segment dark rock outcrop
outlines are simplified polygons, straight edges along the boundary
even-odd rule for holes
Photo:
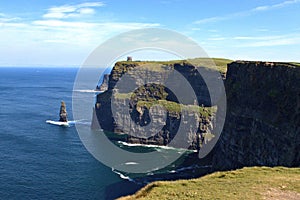
[[[97,84],[96,90],[102,91],[106,91],[108,89],[109,75],[110,74],[104,74],[102,82],[99,87]]]
[[[283,63],[251,62],[240,61],[229,64],[226,77],[225,83],[227,99],[227,115],[225,125],[222,133],[214,152],[213,165],[216,170],[223,170],[239,168],[245,166],[265,165],[266,166],[300,166],[300,67],[291,64]]]

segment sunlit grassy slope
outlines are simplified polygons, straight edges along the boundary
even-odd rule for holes
[[[248,167],[239,170],[223,172],[217,172],[197,179],[173,181],[162,181],[151,183],[133,195],[121,198],[122,200],[135,199],[161,199],[159,200],[168,199],[205,199],[209,200],[214,199],[289,199],[300,199],[300,168],[292,168],[276,167],[272,168],[266,167]]]

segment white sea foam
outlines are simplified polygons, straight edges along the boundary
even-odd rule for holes
[[[130,146],[134,147],[135,146],[139,146],[151,148],[155,148],[166,149],[175,149],[175,148],[167,146],[154,145],[138,144],[133,144],[121,141],[118,141],[118,143],[123,145],[126,146]]]
[[[127,180],[133,182],[134,182],[133,179],[129,178],[131,177],[125,175],[118,171],[117,171],[113,168],[112,167],[112,172],[113,172],[119,175],[121,179]]]
[[[208,168],[212,166],[210,165],[202,165],[204,166],[197,165],[193,165],[188,167],[183,167],[176,170],[176,172],[181,172],[186,170],[190,170],[200,168]]]
[[[176,170],[175,172],[179,172],[187,170],[190,170],[196,168],[193,166],[189,166],[191,167],[183,167]]]
[[[50,120],[46,120],[46,123],[54,125],[63,126],[67,127],[71,125],[67,122],[63,122]]]
[[[46,120],[46,123],[54,125],[69,127],[74,125],[77,124],[87,125],[90,126],[91,124],[91,122],[84,120],[72,120],[67,122],[63,122],[50,120]]]
[[[139,146],[151,148],[157,148],[158,151],[160,151],[159,149],[173,150],[177,150],[179,154],[181,154],[187,151],[188,152],[197,152],[197,150],[193,150],[181,148],[170,147],[170,146],[154,145],[138,144],[134,144],[121,141],[118,141],[118,143],[124,145],[124,146],[128,146],[132,147]]]
[[[91,90],[88,89],[84,90],[72,90],[75,92],[88,93],[103,93],[101,91],[95,90]]]
[[[125,165],[136,165],[140,163],[134,162],[126,162]]]
[[[87,125],[89,125],[90,127],[91,123],[89,120],[87,120],[81,119],[83,120],[78,120],[74,121],[74,124]]]

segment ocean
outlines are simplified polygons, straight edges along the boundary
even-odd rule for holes
[[[63,127],[47,124],[45,120],[58,120],[61,99],[66,102],[69,121],[72,120],[72,99],[73,85],[78,68],[56,68],[0,67],[0,140],[0,199],[113,199],[120,196],[133,193],[147,183],[156,180],[181,178],[199,176],[199,171],[207,166],[183,166],[181,161],[174,163],[168,168],[156,172],[138,176],[134,175],[121,173],[106,166],[92,156],[83,145],[79,137],[75,126]],[[156,149],[159,147],[145,147],[115,143],[126,148],[133,148],[137,152],[141,148]]]

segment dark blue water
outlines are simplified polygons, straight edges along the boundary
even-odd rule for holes
[[[131,174],[125,173],[121,174],[102,164],[98,161],[86,150],[78,136],[75,126],[65,127],[55,126],[44,122],[48,120],[58,120],[61,99],[66,102],[69,120],[72,120],[72,100],[73,84],[76,77],[77,69],[73,68],[5,68],[1,67],[0,72],[0,190],[0,199],[111,199],[133,193],[146,184],[156,180],[170,180],[196,177],[207,172],[206,165],[194,163],[195,157],[190,158],[190,153],[185,154],[184,159],[180,159],[164,169],[147,174]],[[113,141],[120,147],[133,152],[153,151],[157,150],[162,151],[159,147],[125,146],[121,143]],[[176,149],[166,151],[178,153]]]
[[[114,191],[113,186],[122,181],[119,176],[91,156],[82,144],[74,126],[68,127],[62,127],[46,124],[45,121],[49,119],[54,120],[58,120],[58,115],[61,99],[66,102],[70,120],[72,117],[72,112],[71,107],[73,83],[76,76],[77,69],[63,68],[0,68],[0,183],[0,199],[99,199],[112,198]],[[116,191],[121,189],[115,188]]]

